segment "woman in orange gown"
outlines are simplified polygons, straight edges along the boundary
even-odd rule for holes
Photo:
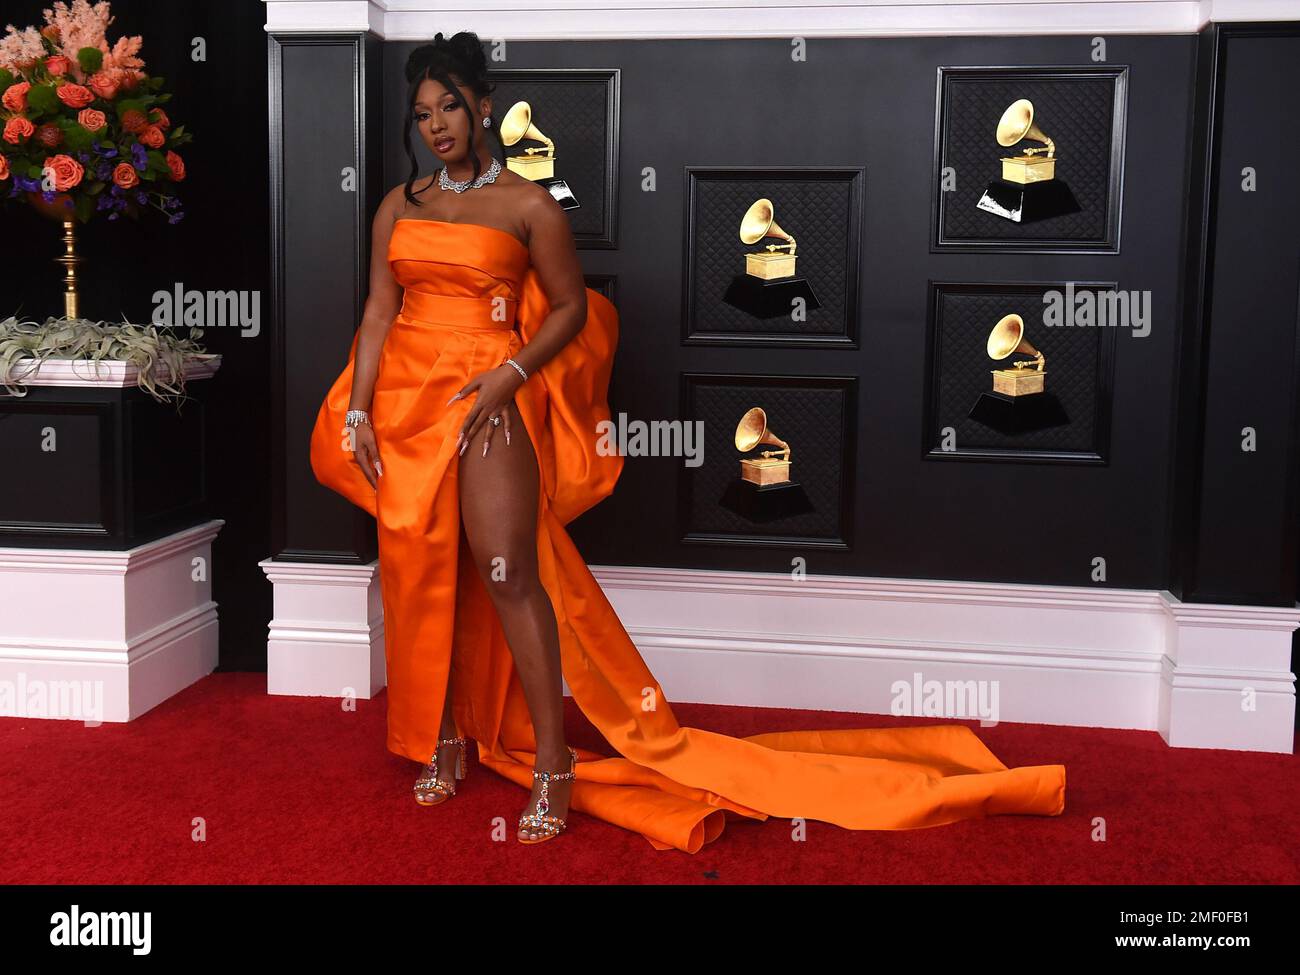
[[[776,732],[738,738],[682,725],[563,526],[612,492],[624,465],[622,456],[597,449],[619,326],[616,310],[604,296],[583,286],[566,216],[543,189],[508,171],[447,203],[431,181],[416,193],[411,182],[389,194],[374,221],[375,255],[366,314],[344,369],[321,404],[310,444],[316,478],[377,518],[388,681],[387,748],[424,765],[441,753],[442,798],[454,794],[454,747],[437,743],[456,735],[476,744],[479,763],[534,792],[525,813],[537,813],[540,790],[532,771],[566,772],[559,671],[581,710],[617,754],[576,750],[575,777],[549,782],[552,823],[575,810],[640,833],[656,848],[695,852],[722,832],[727,812],[758,820],[803,817],[854,829],[909,829],[1002,813],[1058,815],[1064,807],[1064,766],[1005,767],[966,725]],[[441,36],[413,53],[407,68],[414,123],[451,178],[470,179],[494,173],[491,154],[474,135],[491,111],[482,53],[473,35]],[[368,410],[371,427],[343,428],[348,408]],[[520,840],[554,836],[535,821],[520,826]]]

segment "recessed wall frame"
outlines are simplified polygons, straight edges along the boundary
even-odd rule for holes
[[[1128,65],[1109,64],[1092,66],[939,66],[937,74],[931,205],[931,252],[1119,253],[1125,147]],[[1000,146],[995,136],[1001,114],[1021,98],[1032,102],[1034,123],[1056,143],[1055,184],[1078,204],[1078,210],[1022,223],[988,212],[976,205],[1001,177],[1001,158],[1012,154],[1012,147]],[[1044,148],[1040,141],[1024,141],[1014,144],[1023,148]]]
[[[620,68],[524,69],[494,69],[492,75],[498,86],[493,96],[493,119],[499,127],[513,106],[522,100],[529,104],[534,130],[555,144],[554,176],[559,182],[551,194],[572,192],[570,200],[557,198],[570,217],[575,244],[578,248],[609,249],[617,248],[619,156]],[[531,138],[505,148],[506,156],[524,155],[524,146],[542,149],[543,143]]]
[[[1106,465],[1109,461],[1115,345],[1121,326],[1042,326],[1038,315],[1025,314],[1043,307],[1043,295],[1050,290],[1110,292],[1117,288],[1116,282],[961,282],[929,281],[922,445],[923,460]],[[1046,386],[1068,417],[1068,422],[1019,434],[996,430],[969,415],[977,400],[992,387],[992,370],[999,365],[985,351],[988,333],[1005,313],[1023,314],[1026,338],[1046,356]],[[952,449],[942,449],[947,428],[951,428]]]
[[[774,347],[857,348],[861,252],[866,173],[864,167],[685,167],[685,188],[682,344]],[[747,245],[738,236],[742,219],[753,204],[765,199],[771,202],[773,223],[796,240],[796,272],[784,279],[762,281],[748,273],[748,254],[765,254],[765,245],[780,244],[779,234]],[[793,295],[804,297],[803,320],[795,320],[790,312]]]

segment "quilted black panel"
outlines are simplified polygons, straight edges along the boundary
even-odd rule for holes
[[[940,245],[991,241],[1024,244],[1036,241],[1067,242],[1083,245],[1113,245],[1120,200],[1111,200],[1112,170],[1112,137],[1119,69],[1109,65],[1098,77],[1079,77],[1080,68],[1059,69],[1077,76],[1053,78],[1051,70],[1008,71],[944,69],[940,79],[942,97],[939,171],[953,167],[957,189],[945,193],[935,188],[939,203]],[[988,182],[1001,176],[1001,159],[1043,143],[1026,140],[1004,149],[995,139],[996,126],[1004,110],[1018,98],[1028,98],[1034,105],[1036,125],[1056,142],[1056,177],[1070,186],[1082,210],[1022,225],[976,208]]]
[[[704,462],[698,467],[682,466],[687,533],[790,540],[813,539],[842,542],[850,530],[843,507],[845,496],[843,482],[846,470],[852,470],[853,443],[849,432],[853,379],[809,377],[787,380],[687,376],[685,421],[703,420]],[[731,483],[740,477],[740,458],[759,455],[758,449],[742,454],[734,447],[735,428],[747,410],[757,405],[765,409],[771,431],[791,446],[791,480],[801,484],[814,510],[758,524],[719,504]]]
[[[611,87],[606,74],[595,74],[590,78],[575,78],[571,72],[556,72],[552,78],[542,71],[502,71],[493,97],[493,121],[498,127],[516,101],[526,101],[532,109],[532,123],[555,143],[555,177],[564,179],[580,204],[578,208],[567,211],[575,238],[603,236],[607,225],[606,202],[607,182],[614,177],[608,170],[608,146],[614,135],[608,128]],[[544,145],[532,140],[521,140],[513,146],[505,147],[506,156],[524,155],[527,148]]]
[[[939,451],[945,427],[954,427],[956,451],[987,450],[1107,455],[1111,355],[1116,327],[1049,327],[1043,324],[1043,293],[1055,289],[1064,291],[1064,283],[1029,285],[936,285],[932,302],[931,366],[926,449]],[[1018,313],[1026,322],[1025,336],[1046,358],[1046,391],[1055,395],[1070,419],[1069,424],[1018,434],[1003,433],[967,416],[981,393],[992,390],[992,369],[1007,366],[988,357],[986,345],[990,330],[1005,314]]]
[[[729,336],[760,335],[771,339],[786,336],[851,337],[857,315],[858,236],[854,222],[860,217],[861,170],[836,171],[831,179],[793,170],[787,175],[765,173],[736,178],[734,169],[712,174],[691,169],[687,191],[692,206],[687,231],[690,238],[686,315],[689,337],[698,333],[722,333]],[[788,315],[767,319],[756,318],[722,300],[733,277],[745,274],[745,253],[759,253],[768,243],[780,243],[780,238],[768,238],[749,246],[739,240],[740,219],[755,201],[765,197],[773,201],[775,222],[796,239],[796,276],[807,279],[821,306],[807,311],[806,321],[794,322]]]

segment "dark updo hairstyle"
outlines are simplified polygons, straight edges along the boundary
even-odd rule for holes
[[[419,169],[411,138],[411,129],[415,119],[414,107],[419,87],[424,80],[432,79],[442,83],[472,121],[474,114],[451,79],[453,75],[480,99],[491,94],[497,86],[488,79],[487,60],[477,34],[462,30],[448,39],[439,31],[433,41],[412,51],[407,60],[405,75],[409,85],[407,118],[403,128],[403,144],[411,169],[405,188],[405,198],[416,205],[422,205],[412,191]],[[483,127],[470,122],[470,153],[474,166],[474,179],[482,173],[476,147],[478,136],[476,131]],[[495,158],[502,158],[504,150],[495,126],[490,129],[501,151],[492,153]]]

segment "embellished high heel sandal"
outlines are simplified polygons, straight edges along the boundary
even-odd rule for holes
[[[530,845],[540,843],[558,836],[566,827],[565,819],[547,814],[549,809],[549,783],[553,781],[574,779],[577,760],[576,750],[571,746],[567,746],[571,756],[569,772],[541,772],[534,770],[533,777],[543,783],[534,814],[521,814],[518,824],[520,828],[526,827],[541,834],[535,839],[527,839],[516,835],[519,842]]]
[[[414,785],[415,802],[426,806],[439,804],[455,795],[456,788],[454,780],[445,780],[438,777],[437,747],[448,744],[454,744],[459,746],[454,772],[455,780],[465,779],[465,748],[468,740],[463,737],[441,739],[435,748],[433,756],[421,776]]]

